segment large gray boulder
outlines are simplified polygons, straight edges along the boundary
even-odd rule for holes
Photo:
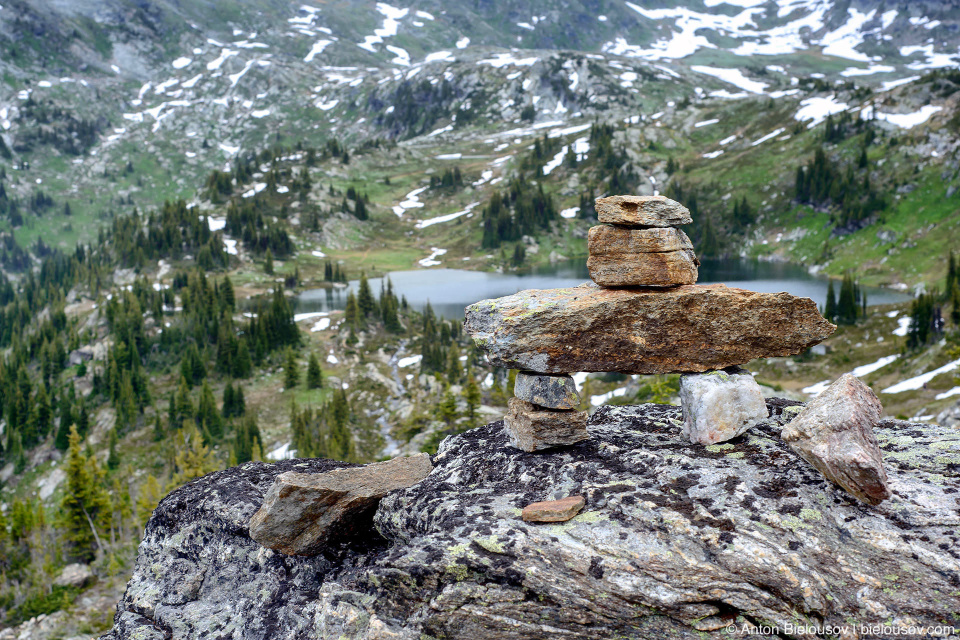
[[[770,401],[773,417],[748,430],[737,445],[692,446],[681,437],[679,408],[655,405],[600,408],[590,421],[591,440],[561,450],[529,454],[510,447],[499,422],[444,440],[434,461],[435,470],[419,485],[387,495],[374,516],[379,532],[315,558],[287,557],[261,547],[249,538],[246,524],[276,476],[283,472],[328,470],[341,464],[315,460],[248,464],[199,479],[164,498],[148,525],[133,576],[118,607],[115,627],[102,640],[139,639],[468,638],[472,640],[554,638],[723,639],[725,624],[818,625],[871,624],[957,625],[960,597],[960,431],[885,419],[875,428],[889,474],[892,497],[876,508],[863,504],[829,482],[779,439],[784,401]],[[558,524],[523,522],[520,510],[531,502],[583,495],[587,506],[570,521]],[[779,638],[802,636],[781,631]]]

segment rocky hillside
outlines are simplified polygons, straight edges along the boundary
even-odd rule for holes
[[[684,201],[696,200],[720,231],[720,252],[781,257],[841,274],[864,252],[871,261],[864,276],[875,283],[916,285],[939,275],[927,252],[912,250],[922,241],[955,240],[958,230],[946,223],[931,237],[917,210],[935,225],[955,212],[956,168],[954,161],[957,77],[927,75],[957,64],[957,9],[949,2],[919,2],[890,7],[881,2],[801,0],[676,3],[584,2],[536,4],[479,2],[450,8],[430,1],[406,7],[380,3],[331,2],[321,5],[275,2],[200,4],[16,0],[0,9],[0,138],[6,191],[20,201],[19,215],[0,215],[0,230],[10,230],[22,249],[92,240],[105,220],[178,197],[196,201],[211,170],[234,166],[275,145],[322,145],[335,138],[354,151],[370,149],[369,165],[312,168],[315,178],[358,183],[372,199],[372,219],[400,236],[412,230],[421,248],[444,247],[443,224],[415,225],[484,204],[513,177],[541,182],[560,210],[575,216],[583,194],[666,192],[670,181]],[[868,167],[857,166],[856,187],[795,198],[795,173],[823,144],[839,175],[867,149]],[[457,199],[408,196],[456,164],[468,175],[467,190]],[[594,121],[614,126],[614,161],[607,167],[598,143],[583,136]],[[557,142],[531,172],[523,165],[530,146],[544,133]],[[826,115],[874,121],[869,133],[847,125],[825,137]],[[751,215],[736,215],[729,207],[747,197]],[[399,147],[368,147],[380,139],[399,143]],[[470,241],[473,259],[485,255],[478,243]],[[602,167],[572,169],[584,159]],[[373,185],[392,175],[390,189]]]
[[[276,474],[286,470],[323,471],[340,465],[323,459],[248,464],[194,481],[164,499],[149,522],[133,576],[118,607],[115,628],[102,639],[207,637],[512,638],[572,637],[728,638],[726,628],[778,627],[755,637],[800,637],[802,628],[851,625],[960,626],[960,558],[958,554],[960,439],[953,430],[892,420],[883,421],[877,430],[894,497],[877,507],[867,507],[828,483],[778,439],[785,401],[770,401],[771,419],[730,443],[706,447],[680,442],[677,408],[654,405],[602,408],[589,421],[593,440],[549,453],[528,454],[509,448],[499,422],[445,440],[434,460],[435,470],[420,484],[383,499],[368,535],[316,559],[289,557],[261,548],[249,538],[246,526]],[[563,524],[534,524],[520,520],[520,508],[531,502],[573,494],[587,498],[583,513]],[[892,637],[884,631],[869,634],[858,627],[859,637]]]

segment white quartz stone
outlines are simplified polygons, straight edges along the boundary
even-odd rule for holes
[[[768,417],[768,412],[761,389],[749,372],[741,370],[734,373],[716,371],[700,374],[689,374],[681,377],[680,391],[683,419],[683,433],[692,443],[713,444],[730,440],[740,435],[749,428]]]

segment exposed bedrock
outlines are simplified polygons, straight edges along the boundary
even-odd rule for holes
[[[286,556],[260,546],[248,536],[247,524],[278,474],[288,471],[319,472],[346,465],[318,460],[247,464],[191,482],[163,500],[148,524],[133,576],[120,603],[115,627],[104,639],[179,639],[420,638],[518,639],[551,638],[720,639],[732,637],[719,629],[725,624],[840,625],[847,623],[955,624],[960,598],[960,431],[885,419],[875,428],[892,496],[875,508],[860,502],[826,479],[780,440],[781,417],[768,418],[731,442],[713,446],[692,445],[681,436],[679,407],[645,406],[601,407],[589,422],[592,439],[563,449],[528,454],[510,447],[500,422],[445,439],[433,461],[435,470],[418,485],[386,495],[374,516],[379,532],[314,558]],[[524,523],[520,510],[530,503],[583,495],[584,509],[567,523]],[[768,405],[776,417],[788,401],[772,400]]]

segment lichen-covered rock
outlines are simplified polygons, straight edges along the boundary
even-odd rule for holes
[[[782,437],[798,454],[819,470],[830,480],[838,484],[859,499],[870,504],[877,504],[890,496],[881,453],[873,429],[882,416],[882,405],[872,390],[852,374],[845,374],[817,396],[791,421],[783,428]]]
[[[512,446],[527,452],[533,452],[560,446],[566,446],[578,443],[590,437],[586,428],[588,415],[586,411],[544,409],[514,396],[508,400],[508,411],[504,418],[504,427],[509,437]]]
[[[357,530],[369,529],[372,525],[372,515],[380,499],[391,491],[408,487],[422,480],[432,469],[429,456],[423,453],[412,456],[396,458],[359,467],[336,469],[322,473],[286,472],[278,476],[269,490],[260,509],[250,518],[250,536],[263,546],[291,555],[313,556],[323,552],[331,540],[353,536]]]
[[[569,374],[557,375],[551,375],[526,372],[519,372],[516,377],[514,389],[514,395],[522,400],[547,408],[567,410],[579,407],[581,399],[574,380]]]
[[[649,196],[617,195],[595,199],[595,209],[600,222],[624,225],[653,227],[670,227],[688,224],[692,222],[689,210],[678,202],[663,196]]]
[[[683,417],[683,433],[691,442],[708,445],[727,441],[739,436],[751,427],[769,416],[762,391],[750,372],[741,370],[727,372],[715,371],[703,374],[690,374],[681,376],[679,393]]]
[[[148,525],[135,570],[107,640],[143,638],[231,640],[341,638],[594,639],[720,640],[731,636],[719,629],[726,624],[817,625],[871,624],[956,625],[960,599],[960,431],[885,419],[875,430],[888,468],[892,497],[877,507],[866,506],[823,478],[780,439],[782,401],[770,401],[773,417],[748,431],[739,445],[693,446],[681,437],[679,408],[654,405],[600,408],[590,421],[591,440],[562,450],[532,454],[510,448],[499,422],[444,440],[434,461],[435,469],[422,483],[382,499],[374,521],[387,539],[359,541],[326,557],[288,557],[262,548],[249,538],[245,526],[277,474],[289,470],[321,471],[341,464],[322,461],[287,461],[271,465],[251,463],[206,477],[175,491],[162,502]],[[527,503],[582,494],[588,506],[577,516],[562,524],[525,523],[519,513]]]
[[[755,358],[797,354],[828,337],[837,328],[820,316],[814,301],[784,293],[762,293],[716,285],[689,285],[661,290],[637,289],[606,289],[590,283],[576,287],[546,290],[529,290],[492,300],[483,300],[467,307],[464,328],[494,366],[549,373],[590,372],[618,372],[634,374],[658,374],[678,372],[700,372],[744,364]]]

